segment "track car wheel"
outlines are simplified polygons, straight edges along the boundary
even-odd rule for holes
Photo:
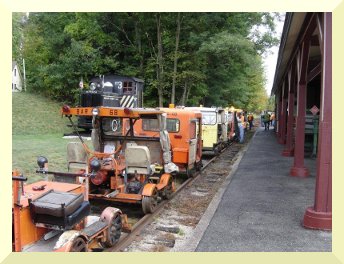
[[[157,206],[158,202],[158,197],[157,192],[155,189],[154,192],[152,196],[144,196],[142,200],[142,207],[144,214],[153,213],[155,210]]]
[[[164,189],[163,193],[162,194],[162,198],[168,200],[170,199],[173,193],[174,189],[173,183],[173,179],[171,176],[170,178],[167,185]]]
[[[83,238],[79,237],[75,237],[77,238],[73,239],[71,249],[70,247],[70,252],[87,252],[87,247],[86,243]]]
[[[109,227],[107,231],[106,240],[105,242],[101,242],[102,247],[111,247],[115,245],[119,240],[121,235],[122,223],[122,219],[120,214],[115,214],[109,222],[110,222]]]

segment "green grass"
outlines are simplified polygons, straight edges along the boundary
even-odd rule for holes
[[[65,126],[70,123],[67,118],[62,118],[60,112],[62,105],[46,98],[42,96],[25,92],[19,93],[12,93],[12,135],[38,135],[62,133],[71,131],[71,129]]]
[[[67,143],[71,141],[76,141],[79,139],[63,139],[61,134],[50,134],[46,135],[14,135],[12,139],[12,167],[18,170],[28,177],[28,182],[34,182],[42,179],[43,175],[41,174],[36,174],[35,171],[38,167],[36,161],[38,156],[44,156],[48,159],[49,163],[49,170],[60,171],[67,171],[66,152],[67,154]]]
[[[36,160],[38,156],[42,155],[48,158],[50,170],[63,171],[67,171],[67,164],[66,160],[67,146],[68,142],[73,141],[78,141],[78,139],[63,139],[63,134],[73,131],[66,126],[69,122],[67,118],[62,118],[60,112],[61,104],[52,101],[42,96],[22,92],[22,93],[12,93],[12,169],[17,169],[28,177],[28,182],[33,182],[42,179],[42,175],[34,173],[37,167]]]

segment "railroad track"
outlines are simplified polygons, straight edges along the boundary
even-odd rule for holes
[[[131,232],[129,233],[122,234],[122,236],[118,243],[114,247],[105,249],[104,248],[104,252],[119,252],[124,251],[124,249],[128,247],[140,234],[143,229],[154,220],[155,216],[156,216],[163,210],[164,206],[170,202],[177,194],[187,186],[192,184],[201,174],[202,171],[210,164],[216,160],[220,155],[215,156],[206,162],[206,163],[202,168],[200,172],[196,173],[194,177],[188,179],[180,185],[178,189],[173,193],[171,199],[167,200],[164,200],[160,203],[158,205],[153,213],[144,215],[138,222],[137,221],[134,225]],[[232,141],[228,147],[224,148],[219,154],[223,153],[226,149],[232,145]]]

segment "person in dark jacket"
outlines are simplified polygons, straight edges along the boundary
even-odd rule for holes
[[[265,127],[265,131],[268,131],[269,129],[270,119],[270,115],[266,110],[265,113],[263,117],[264,127]]]
[[[247,118],[249,123],[249,130],[251,130],[253,125],[253,122],[254,118],[252,113],[250,113]]]

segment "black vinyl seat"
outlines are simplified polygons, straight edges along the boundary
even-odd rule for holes
[[[62,230],[70,229],[78,223],[88,215],[90,211],[90,205],[88,201],[84,201],[83,194],[77,194],[66,192],[58,192],[51,190],[38,198],[33,201],[30,201],[30,210],[33,220],[35,224],[41,224],[46,227],[54,229],[64,229]]]

